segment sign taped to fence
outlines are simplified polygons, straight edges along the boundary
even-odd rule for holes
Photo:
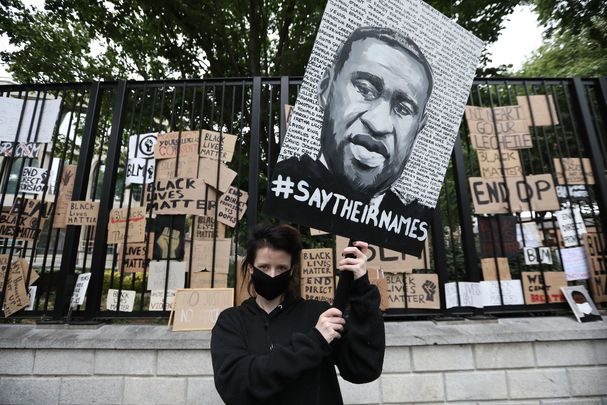
[[[202,180],[194,178],[175,178],[171,179],[161,179],[147,185],[146,197],[147,211],[152,210],[158,215],[184,214],[203,215],[205,210],[206,204],[205,194],[206,184]]]
[[[521,272],[521,278],[523,286],[524,296],[526,304],[542,304],[546,303],[546,298],[544,292],[544,279],[545,281],[546,291],[548,298],[548,303],[566,302],[560,288],[567,286],[567,280],[564,272],[543,272],[543,277],[541,272],[537,271],[538,272]]]
[[[146,243],[127,243],[125,248],[123,244],[119,247],[120,251],[118,261],[119,268],[126,273],[143,272],[145,269]],[[151,237],[153,240],[153,233]],[[149,255],[147,259],[150,259]]]
[[[525,112],[528,126],[545,126],[558,125],[559,122],[552,95],[532,95],[530,96],[517,96],[517,103]]]
[[[149,159],[154,158],[154,147],[157,141],[157,133],[146,133],[142,134],[138,134],[129,136],[128,157],[131,158],[138,158]]]
[[[595,302],[607,302],[607,265],[604,260],[605,254],[607,253],[606,248],[605,241],[602,235],[593,230],[592,232],[589,232],[583,236],[584,243],[583,243],[589,268],[590,276],[590,286]]]
[[[368,245],[367,262],[367,266],[376,267],[386,272],[397,273],[410,273],[417,269],[426,269],[430,268],[429,240],[426,240],[424,249],[419,257],[373,245]],[[343,237],[336,236],[336,252],[340,253],[348,246],[349,240]]]
[[[128,243],[142,242],[145,240],[146,222],[146,211],[145,207],[133,206],[129,208],[118,208],[110,210],[110,217],[107,231],[108,235],[107,244],[125,243],[125,235]],[[128,224],[128,235],[127,232],[127,222]]]
[[[136,158],[129,158],[127,164],[125,185],[128,186],[132,184],[151,184],[154,180],[154,175],[156,168],[156,163],[154,159]]]
[[[479,217],[478,221],[479,225],[479,233],[481,257],[485,258],[502,257],[511,257],[519,253],[519,245],[516,239],[516,233],[515,229],[517,221],[517,218],[511,215],[498,215],[489,217]]]
[[[531,210],[534,211],[551,211],[560,209],[560,204],[557,197],[552,177],[550,174],[542,174],[538,175],[531,175],[524,177],[509,177],[506,179],[510,205],[512,212],[519,212]]]
[[[18,143],[3,141],[0,144],[0,156],[5,157],[13,157],[18,158],[23,157],[32,158],[36,158],[38,154],[41,149],[41,144],[37,143],[27,142],[16,142]]]
[[[497,263],[497,269],[499,269],[499,280],[510,280],[511,278],[510,270],[509,265],[508,258],[504,257],[490,257],[481,259],[481,267],[483,276],[483,280],[488,281],[498,280],[496,268],[496,261]]]
[[[405,308],[404,289],[404,278],[405,274],[399,273],[390,273],[384,272],[387,284],[388,302],[388,308],[396,308],[403,309]]]
[[[217,160],[219,156],[223,162],[231,162],[236,146],[237,136],[225,133],[216,132],[214,131],[202,130],[200,147],[199,152],[200,157],[208,159]]]
[[[19,187],[19,193],[39,194],[43,194],[47,188],[48,170],[36,167],[24,167],[21,176]]]
[[[75,178],[77,167],[76,165],[64,165],[62,171],[59,183],[59,192],[57,196],[53,224],[53,228],[65,228],[67,225],[67,216],[69,208],[69,204],[72,198]]]
[[[477,150],[480,171],[482,177],[496,177],[500,178],[505,177],[521,176],[523,175],[519,152],[515,150],[502,150],[501,152],[495,149]]]
[[[207,271],[215,270],[215,273],[227,274],[229,270],[231,243],[231,238],[218,238],[214,240],[194,240],[192,252],[186,247],[188,262],[190,253],[192,258],[190,267],[192,272]]]
[[[514,105],[513,106],[487,107],[465,106],[465,115],[472,143],[477,150],[488,149],[500,149],[504,152],[508,149],[519,149],[532,148],[533,146],[524,110],[520,106]],[[500,144],[498,148],[498,139]]]
[[[190,288],[227,288],[228,277],[227,273],[214,273],[214,274],[210,271],[199,271],[191,273]]]
[[[149,264],[149,269],[147,285],[147,290],[164,290],[165,288],[169,290],[175,290],[179,288],[183,288],[185,284],[185,273],[186,269],[185,262],[171,260],[170,262],[166,260],[162,260],[160,261],[151,261]],[[168,269],[168,283],[167,280],[167,267]]]
[[[579,199],[588,197],[588,188],[584,185],[575,185],[561,186],[557,185],[556,188],[557,195],[559,199]]]
[[[227,192],[220,197],[218,203],[218,221],[219,221],[228,226],[234,228],[237,222],[243,217],[246,210],[248,198],[248,193],[235,187],[230,186]]]
[[[589,158],[555,158],[553,159],[558,185],[584,185],[586,184],[591,185],[595,184],[591,163]]]
[[[70,201],[67,217],[67,225],[86,226],[95,226],[97,222],[99,203],[98,201]]]
[[[59,114],[62,99],[59,97],[55,99],[30,99],[26,101],[21,99],[9,97],[0,97],[0,121],[2,124],[2,129],[0,132],[0,141],[16,142],[29,142],[48,143],[52,141],[52,137]]]
[[[197,178],[198,170],[198,156],[181,156],[178,158],[171,158],[159,160],[156,164],[155,170],[156,172],[156,180],[168,180],[180,177],[187,178]]]
[[[538,247],[542,246],[542,237],[540,234],[537,224],[534,222],[524,222],[516,225],[517,239],[521,247],[532,248]]]
[[[133,311],[136,295],[136,291],[132,290],[128,290],[108,289],[106,300],[106,309],[112,311],[129,312]],[[120,295],[120,307],[118,307],[118,298]]]
[[[78,277],[74,288],[70,302],[72,306],[82,305],[85,299],[86,293],[91,276],[91,273],[81,273]]]
[[[39,218],[36,216],[27,216],[23,215],[19,218],[17,214],[0,213],[0,237],[7,238],[14,238],[20,240],[31,241],[35,240],[40,233],[45,221],[43,217]]]
[[[203,216],[195,216],[195,229],[194,238],[199,240],[212,239],[216,237],[221,238],[225,236],[226,225],[220,222],[215,220],[214,216],[207,215]]]
[[[538,247],[536,248],[526,247],[523,249],[525,261],[525,265],[551,264],[553,264],[551,249],[548,247]]]
[[[172,331],[211,330],[215,324],[219,315],[223,310],[233,306],[234,294],[234,288],[215,288],[211,289],[180,289],[176,290],[174,309],[171,313],[169,321],[169,325],[173,325]]]
[[[157,136],[157,140],[154,146],[154,157],[157,159],[176,158],[178,154],[180,158],[187,156],[193,156],[198,154],[199,142],[199,131],[184,131],[180,132],[159,133]]]
[[[230,186],[237,175],[237,173],[224,164],[219,163],[215,160],[200,157],[198,169],[198,177],[204,180],[206,184],[222,192],[227,192]]]
[[[438,274],[404,274],[406,289],[407,308],[440,309],[440,297],[438,283]]]
[[[587,232],[585,224],[580,211],[580,207],[575,207],[565,208],[554,213],[557,219],[561,231],[561,235],[565,247],[578,246],[582,240],[582,235]]]
[[[447,309],[459,306],[464,307],[470,307],[483,308],[483,299],[480,287],[480,283],[474,282],[451,282],[444,285],[445,290],[446,304]]]
[[[350,238],[365,240],[372,244],[418,256],[423,250],[431,220],[431,215],[438,199],[482,46],[482,42],[421,0],[378,1],[330,0],[326,7],[294,110],[269,187],[268,197],[263,208],[266,214]],[[392,135],[379,137],[378,131]],[[395,138],[408,140],[396,143]]]
[[[519,305],[524,305],[524,300],[522,288],[520,280],[506,280],[499,283],[496,281],[482,281],[479,283],[481,292],[483,306]]]
[[[14,200],[13,206],[9,212],[11,214],[19,215],[20,211],[22,216],[36,216],[41,218],[46,217],[49,210],[48,207],[52,204],[47,202],[40,200],[29,198],[22,198],[18,196]]]
[[[566,277],[568,281],[581,280],[585,280],[590,278],[590,275],[585,253],[584,248],[580,246],[581,247],[575,247],[563,249],[560,250],[560,254],[562,259],[562,264]]]
[[[165,291],[163,288],[162,290],[152,290],[150,293],[149,311],[162,311],[164,306],[164,310],[171,310],[174,308],[175,290],[170,290],[166,291],[167,294],[166,299],[166,306],[164,305],[165,299],[164,301]]]
[[[10,267],[7,284],[6,286],[4,300],[4,314],[6,318],[29,305],[29,298],[23,273],[21,264],[19,260],[14,260]]]
[[[153,223],[154,229],[154,237],[153,254],[152,259],[159,260],[171,259],[182,260],[184,256],[185,230],[185,216],[181,215],[160,215],[155,218]]]

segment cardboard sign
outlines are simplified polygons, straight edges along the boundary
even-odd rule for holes
[[[369,245],[367,256],[367,265],[370,267],[376,267],[386,272],[397,273],[410,273],[417,269],[426,269],[430,268],[430,263],[429,242],[426,240],[423,251],[419,257],[414,256],[373,245]],[[336,236],[336,251],[339,256],[344,248],[348,246],[349,239],[340,236]]]
[[[168,290],[176,290],[179,288],[183,288],[185,284],[185,273],[186,269],[185,262],[172,261],[164,261],[151,261],[149,264],[149,268],[147,286],[146,290],[164,290],[165,288]],[[168,274],[168,284],[167,281],[167,272]]]
[[[527,118],[527,126],[547,126],[558,125],[559,123],[552,95],[532,95],[530,96],[517,96],[517,103],[525,113],[524,113]]]
[[[560,290],[561,287],[567,287],[567,282],[566,277],[564,272],[544,272],[542,277],[542,272],[521,272],[521,278],[523,285],[524,296],[526,304],[542,304],[546,303],[546,299],[543,286],[545,284],[548,297],[548,303],[552,303],[565,302],[565,299]]]
[[[510,280],[511,278],[510,270],[509,265],[508,258],[504,257],[492,257],[490,258],[485,258],[481,259],[481,265],[483,276],[483,280],[488,281],[497,280],[496,261],[497,263],[497,267],[499,270],[499,280]]]
[[[493,109],[486,107],[465,106],[465,115],[471,137],[472,144],[477,150],[488,149],[498,149],[498,139],[500,143],[499,149],[503,151],[507,149],[516,149],[533,148],[532,141],[524,112],[520,106],[513,106],[493,107]]]
[[[69,204],[72,198],[75,178],[77,167],[76,165],[64,165],[60,179],[59,192],[57,196],[53,224],[53,228],[65,228],[67,225],[67,215],[69,207]]]
[[[136,294],[136,291],[132,290],[128,290],[108,289],[108,292],[106,300],[106,309],[110,311],[131,312],[133,311]],[[120,306],[118,309],[118,298],[120,295]]]
[[[178,289],[176,292],[174,309],[171,313],[171,317],[173,321],[173,331],[211,330],[215,324],[219,315],[223,310],[233,306],[234,292],[232,288],[215,288],[213,289]],[[168,323],[171,324],[171,318]]]
[[[50,204],[39,200],[27,198],[16,197],[9,213],[15,215],[30,216],[46,217],[48,211],[46,207]]]
[[[480,287],[480,283],[470,282],[453,282],[445,284],[446,309],[447,309],[459,306],[464,307],[470,307],[483,308],[483,299]]]
[[[186,256],[188,259],[191,252],[192,257],[190,268],[192,272],[207,271],[213,271],[213,265],[215,273],[227,274],[229,270],[231,243],[231,238],[219,238],[215,240],[193,240],[193,249],[190,251],[188,245],[186,248]]]
[[[312,277],[302,278],[300,281],[300,287],[301,297],[308,300],[315,300],[327,302],[332,305],[334,297],[334,281],[332,276],[328,277]]]
[[[198,178],[202,179],[207,184],[222,192],[227,192],[231,184],[238,174],[226,165],[220,162],[219,165],[216,160],[205,158],[199,158],[198,174]]]
[[[121,245],[118,261],[119,270],[128,273],[143,272],[145,269],[146,243],[128,243],[124,249]]]
[[[521,247],[532,248],[538,247],[542,246],[542,237],[537,226],[536,222],[524,222],[516,225],[517,239]]]
[[[387,284],[388,300],[388,308],[396,308],[403,309],[405,308],[404,287],[404,274],[400,273],[385,273],[384,272]]]
[[[560,204],[557,197],[551,174],[542,174],[540,175],[531,175],[524,178],[520,177],[511,177],[507,178],[507,184],[510,207],[513,212],[519,212],[531,210],[536,211],[552,211],[560,209]]]
[[[227,273],[224,274],[215,272],[214,276],[211,271],[202,271],[198,272],[191,272],[190,288],[227,288],[228,277]]]
[[[406,296],[407,308],[440,309],[440,297],[438,283],[438,274],[405,274]]]
[[[91,277],[91,273],[83,273],[78,276],[72,295],[70,302],[71,306],[83,305],[84,301],[89,282]]]
[[[303,249],[301,253],[301,278],[318,277],[333,277],[333,250],[329,248],[320,248],[318,249]]]
[[[157,133],[146,133],[142,134],[131,135],[129,138],[128,154],[128,158],[138,158],[149,159],[154,158],[154,147],[157,141]]]
[[[176,178],[159,180],[154,183],[148,184],[146,195],[147,211],[152,210],[159,215],[184,214],[203,215],[206,207],[205,192],[206,186],[203,180],[192,178]]]
[[[590,279],[590,274],[583,247],[573,247],[573,248],[560,249],[561,260],[562,258],[562,264],[566,277],[567,281],[582,280]]]
[[[218,221],[216,222],[213,216],[205,215],[207,216],[195,216],[195,227],[194,238],[200,240],[206,240],[216,238],[222,238],[225,236],[226,226]]]
[[[488,178],[495,177],[500,178],[505,177],[522,176],[523,174],[522,167],[520,159],[519,152],[515,150],[502,150],[501,154],[497,149],[487,149],[485,150],[478,150],[477,152],[481,177]]]
[[[326,235],[329,233],[321,230],[318,230],[314,228],[309,228],[311,237],[312,236],[319,236]]]
[[[127,164],[125,185],[128,186],[132,184],[149,184],[153,182],[156,169],[156,163],[153,159],[137,158],[129,158]]]
[[[590,286],[595,302],[607,302],[607,263],[605,263],[606,246],[603,236],[595,231],[589,232],[583,236],[584,243],[583,243],[589,268],[590,276]]]
[[[219,156],[223,162],[231,162],[235,149],[237,139],[236,135],[227,134],[213,131],[203,130],[201,134],[201,140],[199,154],[202,158],[217,160]]]
[[[154,229],[154,242],[153,246],[152,259],[157,260],[174,259],[179,260],[183,260],[185,252],[185,216],[172,216],[160,215],[155,218],[153,223]]]
[[[525,261],[526,265],[551,264],[553,264],[551,251],[549,247],[527,248],[527,247],[523,249]]]
[[[99,203],[98,201],[70,201],[67,216],[67,225],[86,226],[95,226],[97,222]]]
[[[127,208],[118,208],[110,210],[110,217],[108,225],[108,234],[107,243],[110,244],[125,243],[125,235],[127,238],[127,243],[144,242],[145,238],[146,224],[146,211],[145,207],[133,207]],[[127,225],[128,227],[128,235],[127,232]]]
[[[150,294],[149,311],[154,311],[173,310],[174,308],[175,291],[169,290],[165,292],[167,293],[166,300],[166,305],[164,304],[165,290],[152,290]]]
[[[504,181],[499,179],[492,179],[477,177],[471,177],[468,179],[470,188],[472,201],[473,201],[474,213],[478,215],[483,214],[504,214],[509,212],[508,201],[508,190]]]
[[[591,165],[590,159],[586,158],[555,158],[553,159],[555,170],[555,174],[557,178],[557,183],[560,185],[565,185],[586,184],[591,185],[595,184],[593,173]]]
[[[583,199],[588,197],[588,188],[584,185],[577,185],[561,186],[557,185],[556,188],[557,195],[559,199]]]
[[[219,199],[218,206],[218,220],[228,226],[234,228],[237,222],[243,217],[246,210],[248,197],[248,193],[238,189],[236,187],[230,186],[227,192],[222,195]]]
[[[21,142],[16,143],[12,142],[2,141],[0,144],[0,156],[5,157],[11,157],[20,158],[24,157],[31,158],[36,158],[38,154],[41,149],[41,144],[37,143]]]
[[[0,132],[0,140],[11,142],[17,141],[22,142],[35,141],[41,143],[48,143],[52,141],[52,137],[57,120],[59,115],[62,99],[59,97],[55,99],[31,99],[25,100],[9,97],[0,97],[0,121],[2,128]]]
[[[29,299],[21,264],[18,259],[11,264],[8,279],[5,291],[4,302],[4,314],[6,318],[29,305]]]
[[[48,170],[36,167],[24,167],[21,176],[19,187],[19,193],[37,194],[38,195],[42,194],[46,191],[48,175]]]
[[[199,140],[199,135],[198,131],[183,131],[182,133],[178,132],[162,133],[157,135],[157,141],[154,147],[154,157],[159,160],[160,159],[175,158],[179,154],[180,159],[187,156],[194,156],[198,154]]]
[[[5,238],[14,238],[18,240],[33,241],[37,238],[44,224],[45,219],[37,216],[26,216],[22,215],[20,218],[17,214],[0,213],[0,237]]]
[[[178,158],[171,158],[160,160],[156,163],[156,180],[164,180],[178,178],[197,178],[198,174],[198,156],[181,156]]]
[[[578,246],[582,239],[582,235],[587,232],[579,207],[572,207],[560,210],[554,213],[557,219],[565,247]]]
[[[380,305],[379,307],[381,311],[385,311],[389,307],[388,290],[387,280],[386,279],[384,273],[381,269],[373,268],[367,268],[368,274],[369,282],[377,287],[380,293]]]
[[[481,292],[483,306],[520,305],[524,305],[524,298],[520,280],[507,280],[498,282],[496,281],[482,281],[479,283]]]
[[[516,231],[515,229],[517,220],[516,217],[508,215],[498,215],[490,217],[479,217],[478,221],[479,225],[480,253],[482,258],[505,257],[511,257],[519,253],[519,249],[518,241],[516,239]]]

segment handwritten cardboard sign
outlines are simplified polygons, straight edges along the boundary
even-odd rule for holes
[[[138,134],[129,136],[128,155],[129,158],[140,158],[149,159],[154,158],[154,147],[157,141],[157,133],[146,133],[142,134]]]
[[[301,253],[301,278],[330,276],[331,278],[333,274],[333,250],[329,248],[320,248],[318,249],[304,249]]]
[[[479,285],[481,292],[483,306],[520,305],[524,305],[524,300],[522,288],[520,280],[506,280],[498,282],[496,281],[481,281]]]
[[[477,150],[479,164],[479,168],[481,173],[481,177],[487,178],[496,177],[500,178],[504,177],[521,176],[523,175],[522,167],[520,159],[519,152],[515,150],[504,150],[500,151],[496,149],[486,149],[484,150]]]
[[[166,291],[166,306],[165,303],[165,293],[164,289],[162,290],[153,290],[150,292],[149,311],[154,311],[173,310],[174,307],[175,291],[171,290]]]
[[[219,165],[216,160],[205,158],[200,158],[199,161],[198,174],[198,178],[203,179],[205,183],[222,192],[227,192],[231,184],[238,174],[226,165],[220,162]]]
[[[38,200],[29,198],[16,197],[9,213],[19,215],[19,213],[23,216],[34,216],[45,217],[48,211],[47,206],[48,208],[49,203],[43,202],[42,200]]]
[[[575,247],[563,249],[560,250],[561,260],[562,258],[562,264],[566,277],[568,281],[581,280],[585,280],[590,278],[590,274],[585,254],[584,248],[580,246],[581,247]]]
[[[460,306],[463,307],[470,307],[483,308],[483,298],[480,286],[480,283],[474,282],[452,282],[444,284],[445,292],[446,307],[447,309]]]
[[[5,291],[4,302],[4,312],[6,318],[29,305],[29,299],[21,262],[17,259],[11,264],[8,279]]]
[[[206,216],[195,216],[195,225],[194,238],[200,240],[210,239],[217,238],[221,238],[225,236],[226,226],[218,221],[215,221],[214,216],[204,215]]]
[[[199,154],[202,158],[217,160],[220,156],[222,162],[231,162],[236,146],[237,136],[225,133],[222,133],[213,131],[203,130],[201,134],[201,138]]]
[[[440,309],[440,299],[438,279],[438,274],[404,274],[407,295],[406,293],[407,308],[415,308]]]
[[[582,235],[587,232],[579,207],[573,207],[571,208],[566,208],[555,212],[554,214],[556,217],[561,231],[561,235],[565,247],[578,246],[582,239]]]
[[[198,168],[198,156],[181,156],[178,158],[171,158],[159,160],[156,164],[156,180],[164,180],[182,177],[183,178],[197,178]]]
[[[70,201],[67,216],[67,225],[86,226],[95,226],[97,222],[99,203],[98,201]]]
[[[590,159],[586,158],[555,158],[553,159],[558,185],[565,185],[586,184],[591,185],[595,184],[593,173],[591,165]]]
[[[221,273],[215,272],[214,276],[211,271],[201,271],[197,272],[192,272],[191,275],[190,288],[227,288],[228,277],[227,273]]]
[[[145,269],[146,243],[128,243],[125,247],[121,246],[118,261],[119,269],[126,273],[143,272]]]
[[[528,126],[545,126],[558,125],[559,122],[552,95],[533,95],[529,96],[517,96],[517,103],[523,110],[526,118]]]
[[[65,228],[67,225],[67,216],[70,200],[71,202],[72,197],[77,166],[75,165],[64,165],[62,171],[59,184],[59,192],[57,196],[53,224],[53,228]]]
[[[23,215],[20,217],[16,214],[0,213],[0,237],[7,238],[14,238],[19,240],[32,241],[37,238],[44,224],[44,218],[38,218],[38,216],[27,216]]]
[[[163,261],[151,261],[149,264],[149,268],[147,286],[147,290],[164,290],[165,288],[169,290],[176,290],[179,288],[183,288],[185,284],[185,277],[186,267],[185,262],[176,261],[170,260],[172,261],[161,260]],[[167,280],[167,272],[168,274],[168,283]]]
[[[129,208],[118,208],[110,210],[110,217],[108,225],[108,235],[107,244],[125,243],[125,235],[128,243],[143,242],[145,239],[146,211],[145,207],[133,206]],[[127,232],[127,223],[128,225],[128,235]]]
[[[542,273],[538,271],[539,272],[521,272],[521,278],[523,286],[523,290],[526,304],[542,304],[546,303],[546,298],[544,292],[544,285],[545,283],[548,299],[548,303],[552,303],[565,302],[565,299],[561,292],[560,287],[567,287],[567,280],[564,272],[544,272],[542,277]]]
[[[161,179],[147,186],[146,198],[147,206],[147,211],[152,210],[160,215],[183,214],[203,215],[206,207],[205,192],[206,186],[203,180],[192,178],[174,178],[172,179]]]
[[[539,175],[531,175],[524,177],[511,177],[507,178],[507,184],[510,207],[513,212],[519,212],[531,210],[536,211],[551,211],[560,209],[560,205],[551,174],[541,174]]]
[[[386,272],[395,273],[410,273],[417,269],[426,269],[430,268],[430,263],[429,242],[426,238],[424,249],[419,257],[399,252],[374,245],[369,245],[367,256],[367,265],[370,267],[376,267]],[[340,236],[336,236],[336,252],[340,255],[344,248],[348,246],[349,239]]]
[[[2,126],[2,131],[0,131],[0,140],[12,142],[14,141],[25,142],[34,140],[41,143],[48,143],[52,141],[52,137],[60,110],[62,101],[60,97],[53,99],[31,98],[26,100],[10,97],[0,97],[0,122]]]
[[[136,294],[136,291],[132,290],[128,290],[108,289],[108,292],[106,300],[106,309],[112,311],[129,312],[133,311]],[[120,295],[120,306],[118,309],[118,298]]]
[[[509,212],[508,201],[508,190],[504,181],[499,179],[476,177],[469,177],[469,183],[473,205],[475,214],[503,214]]]
[[[590,288],[595,302],[607,302],[607,263],[605,263],[606,246],[605,241],[602,235],[595,230],[589,232],[582,237],[590,274]]]
[[[91,276],[91,273],[82,273],[78,276],[71,298],[70,305],[73,306],[82,305],[85,299],[86,293]]]
[[[214,266],[215,273],[227,274],[229,270],[231,243],[231,238],[219,238],[215,240],[193,240],[193,250],[190,252],[189,247],[186,247],[186,257],[189,260],[190,253],[192,254],[191,267],[192,272],[207,271],[212,271]]]
[[[46,189],[47,185],[48,174],[48,170],[36,167],[24,167],[21,176],[19,187],[19,193],[37,194],[39,195],[44,193]]]
[[[176,290],[174,309],[171,313],[171,317],[173,321],[173,331],[211,330],[215,324],[219,315],[223,310],[233,306],[234,292],[233,288],[214,288],[212,289],[180,289]],[[171,318],[168,323],[171,324]]]
[[[529,248],[525,247],[523,250],[526,265],[553,264],[551,251],[549,247],[545,247]]]
[[[385,277],[384,273],[381,269],[373,268],[367,268],[368,274],[369,282],[377,287],[380,293],[380,310],[385,311],[389,306],[387,281]]]
[[[387,284],[388,300],[388,308],[398,308],[403,309],[405,308],[404,279],[404,274],[400,273],[388,273],[384,273],[386,280]]]
[[[516,217],[508,215],[498,215],[490,217],[481,217],[478,219],[479,227],[480,251],[483,258],[504,257],[511,257],[519,253],[519,245],[516,239],[516,233],[515,229],[517,220]]]
[[[465,111],[465,115],[471,137],[472,144],[477,150],[486,149],[498,149],[498,140],[500,144],[499,148],[503,150],[508,149],[517,149],[532,148],[532,141],[524,113],[524,111],[518,106],[489,107],[482,107],[466,106]]]
[[[307,277],[301,279],[300,284],[301,297],[305,299],[310,299],[322,301],[332,304],[334,297],[334,281],[332,276],[328,277]]]
[[[179,154],[180,158],[188,156],[194,156],[198,154],[199,140],[199,135],[198,131],[183,131],[182,133],[178,132],[162,133],[157,135],[157,140],[154,146],[154,156],[157,160],[161,159],[174,158]]]
[[[230,186],[227,192],[222,195],[219,199],[218,206],[218,220],[228,226],[233,228],[239,220],[243,217],[246,210],[248,197],[248,193],[232,186]]]
[[[41,144],[37,143],[29,142],[16,142],[18,143],[3,141],[0,144],[0,156],[5,157],[13,157],[18,158],[23,157],[32,158],[36,158],[38,154],[41,149]]]
[[[127,164],[125,185],[128,186],[132,184],[149,184],[153,182],[156,168],[156,163],[154,159],[136,158],[129,158]]]
[[[491,257],[481,259],[481,266],[484,280],[487,281],[497,280],[496,261],[497,263],[497,267],[499,270],[499,280],[510,280],[511,278],[510,270],[508,260],[508,258],[504,257]]]

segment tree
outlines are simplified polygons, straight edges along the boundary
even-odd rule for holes
[[[0,52],[0,58],[7,64],[16,81],[25,82],[78,81],[102,79],[109,80],[124,77],[150,80],[171,78],[230,77],[257,75],[302,75],[327,1],[319,0],[110,0],[106,1],[46,0],[44,11],[25,6],[21,0],[0,0],[0,4],[6,11],[0,15],[0,34],[6,34],[16,50]],[[465,2],[433,0],[430,4],[474,33],[484,41],[492,42],[496,40],[503,20],[521,0],[469,0]]]

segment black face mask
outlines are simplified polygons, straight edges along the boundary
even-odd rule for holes
[[[271,300],[286,292],[288,288],[291,276],[291,272],[290,270],[274,277],[269,276],[257,267],[253,266],[253,271],[251,279],[256,292],[258,294],[268,300]]]

